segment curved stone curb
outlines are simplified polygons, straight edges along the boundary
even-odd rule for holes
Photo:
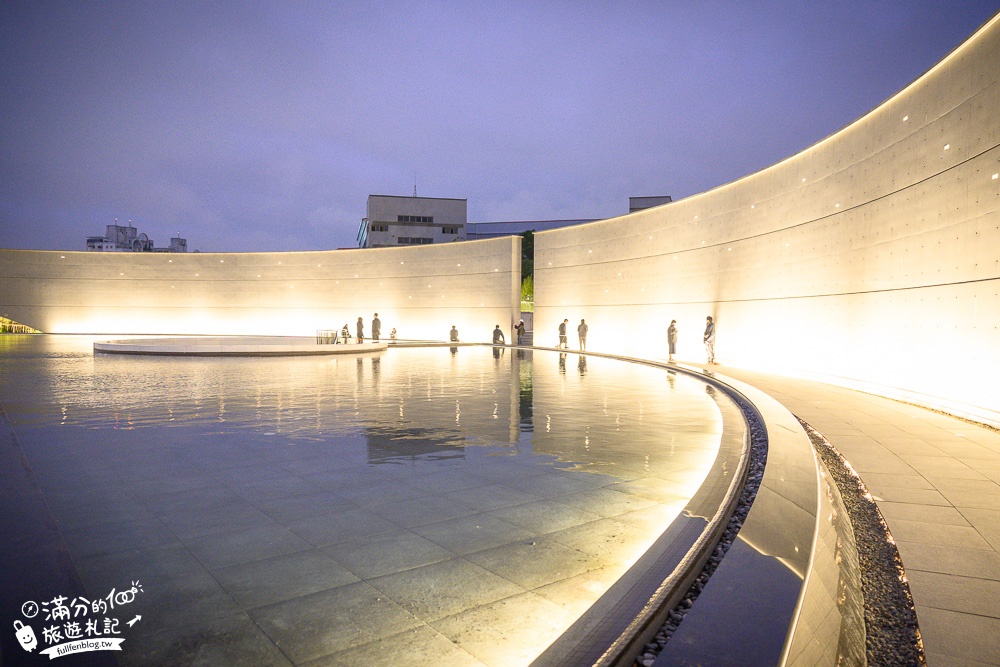
[[[731,386],[694,368],[617,355],[535,347],[531,349],[595,356],[660,368],[670,373],[681,373],[705,382],[709,390],[718,392],[717,402],[727,424],[715,468],[715,479],[709,478],[678,518],[636,564],[571,628],[536,660],[532,665],[616,665],[631,662],[662,624],[673,606],[678,603],[699,574],[725,532],[739,501],[750,464],[750,422],[762,423],[752,404]],[[742,423],[738,433],[731,427],[737,421]],[[748,419],[747,410],[754,415]]]
[[[689,576],[675,578],[675,590],[657,589],[640,619],[637,615],[599,661],[588,660],[587,664],[623,665],[638,659],[639,664],[654,664],[654,654],[643,653],[678,602],[692,610],[667,651],[655,659],[656,667],[677,664],[835,664],[839,655],[856,654],[864,633],[847,633],[844,646],[840,646],[840,626],[852,612],[838,602],[838,590],[829,589],[829,581],[839,573],[836,513],[828,511],[832,506],[824,469],[806,433],[793,414],[772,397],[753,386],[699,367],[602,353],[561,350],[567,353],[593,355],[644,364],[696,376],[725,392],[745,409],[748,405],[760,415],[761,430],[766,431],[768,467],[764,470],[758,494],[734,538],[735,553],[720,561],[715,578],[699,580],[701,566],[693,568]],[[714,541],[705,544],[700,563],[708,561],[727,526],[731,511]],[[747,616],[737,608],[752,599],[754,633],[746,633]],[[684,598],[693,584],[706,592],[696,608]],[[831,623],[836,631],[817,632]],[[649,613],[659,599],[658,613]]]

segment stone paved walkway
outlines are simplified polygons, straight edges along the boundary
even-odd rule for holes
[[[918,407],[832,385],[717,366],[711,369],[755,385],[781,401],[788,409],[826,436],[857,470],[875,498],[896,541],[907,573],[930,666],[1000,664],[1000,433]]]

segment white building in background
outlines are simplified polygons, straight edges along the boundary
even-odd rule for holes
[[[434,198],[411,196],[369,195],[367,203],[367,213],[358,230],[357,240],[359,248],[389,247],[443,243],[466,239],[467,199]]]
[[[126,225],[119,225],[116,220],[115,224],[107,225],[105,237],[88,237],[86,241],[86,250],[104,252],[187,252],[187,240],[178,236],[171,239],[168,247],[156,248],[153,240],[148,238],[145,233],[139,233],[137,229],[130,224]]]

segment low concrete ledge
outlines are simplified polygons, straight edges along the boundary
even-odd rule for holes
[[[327,342],[320,342],[314,337],[277,337],[233,336],[229,337],[187,337],[147,338],[101,341],[95,342],[93,346],[95,353],[180,356],[284,356],[362,354],[387,350],[388,342],[369,342],[357,344],[334,344]]]
[[[864,661],[865,631],[860,586],[849,584],[858,580],[858,558],[850,525],[837,487],[814,451],[812,443],[795,416],[771,396],[746,383],[701,368],[591,352],[582,353],[642,363],[700,377],[732,398],[742,398],[756,410],[766,429],[768,442],[767,464],[755,500],[732,546],[655,662],[656,667],[703,664],[774,665],[832,665]],[[682,599],[694,575],[678,577],[679,569],[669,577],[677,589],[669,593],[666,579],[655,593],[649,586],[649,570],[639,586],[626,575],[618,585],[630,585],[632,590],[617,602],[598,604],[534,663],[538,665],[601,664],[628,665],[654,635],[671,607]],[[644,629],[636,629],[636,614],[629,630],[621,632],[611,645],[629,644],[632,650],[606,653],[598,658],[591,652],[598,635],[606,642],[612,621],[621,623],[622,599],[631,598],[633,603],[645,585],[648,602],[641,613],[653,621]],[[678,547],[667,533],[642,559],[658,558],[681,569],[684,557],[677,553]],[[706,528],[704,506],[693,512],[689,508],[669,531],[700,532]],[[721,496],[718,487],[713,495],[716,509]],[[727,474],[726,486],[736,480]]]
[[[697,664],[786,665],[835,665],[865,654],[865,632],[860,587],[847,584],[858,579],[858,560],[849,523],[836,485],[815,453],[810,440],[795,417],[776,400],[751,385],[701,369],[685,368],[686,372],[700,372],[736,390],[754,405],[764,420],[768,439],[767,463],[759,491],[735,542],[656,662],[656,667]]]

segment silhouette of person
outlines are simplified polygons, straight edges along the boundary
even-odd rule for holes
[[[667,338],[669,353],[668,361],[673,361],[676,353],[677,331],[676,320],[672,320],[667,331]]]
[[[709,315],[706,319],[706,326],[703,338],[706,349],[708,359],[707,360],[707,364],[715,364],[715,353],[714,349],[716,334],[714,319]]]

